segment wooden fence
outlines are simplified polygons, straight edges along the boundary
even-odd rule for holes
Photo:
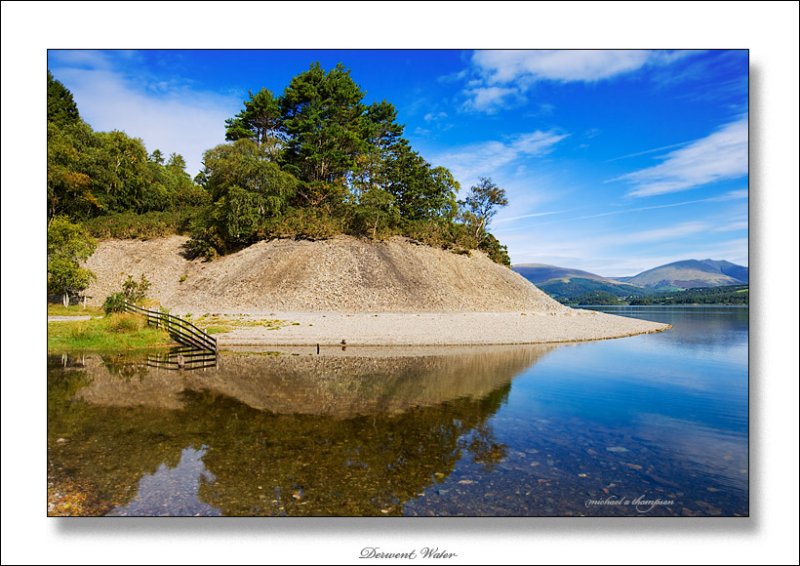
[[[188,321],[167,313],[143,308],[126,302],[125,311],[145,315],[149,325],[165,329],[173,339],[183,345],[215,354],[218,352],[217,339]]]

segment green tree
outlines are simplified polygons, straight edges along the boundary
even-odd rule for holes
[[[387,191],[377,187],[371,187],[361,193],[356,213],[362,223],[365,230],[371,232],[372,237],[376,239],[379,228],[386,227],[396,224],[399,219],[399,212],[395,205],[395,199],[393,195]]]
[[[182,155],[175,153],[171,153],[167,162],[167,167],[177,170],[181,172],[185,172],[186,162]]]
[[[480,245],[486,236],[489,224],[496,214],[499,207],[508,206],[508,201],[505,189],[499,187],[489,178],[482,177],[477,185],[471,187],[465,199],[459,203],[463,208],[462,215],[468,225],[472,227],[474,236]]]
[[[258,145],[250,139],[240,139],[231,144],[222,144],[206,152],[204,156],[206,186],[213,205],[209,208],[204,221],[193,230],[193,241],[189,246],[199,255],[211,257],[210,246],[220,252],[224,251],[218,247],[220,241],[233,248],[252,242],[261,228],[267,221],[278,219],[286,212],[297,185],[297,180],[271,160],[266,147]]]
[[[236,245],[251,243],[265,216],[265,200],[263,196],[236,186],[231,186],[220,203],[222,213],[220,227],[223,235],[229,243]]]
[[[413,151],[406,140],[400,140],[391,151],[386,171],[388,189],[395,197],[400,213],[405,219],[412,220],[453,219],[457,209],[456,195],[459,185],[451,173],[444,167],[433,168],[419,153]]]
[[[295,172],[300,180],[310,182],[342,182],[353,169],[364,142],[362,116],[366,107],[361,103],[364,94],[350,76],[350,72],[340,63],[326,74],[319,63],[314,63],[307,71],[293,78],[281,98],[281,106],[283,125],[288,136],[284,158],[291,170]]]
[[[93,192],[105,211],[119,212],[129,210],[140,212],[163,209],[165,205],[163,191],[147,191],[151,187],[148,163],[148,155],[141,139],[130,137],[120,131],[95,133],[97,143],[92,148],[89,174],[93,181]]]
[[[397,123],[397,112],[392,104],[383,101],[368,106],[361,120],[361,135],[363,139],[361,151],[356,155],[352,177],[352,190],[357,194],[372,187],[379,187],[388,191],[389,175],[388,163],[399,144],[408,143],[402,139],[403,126]]]
[[[70,91],[60,82],[53,77],[52,73],[48,70],[47,77],[48,81],[47,92],[47,115],[48,123],[54,123],[58,125],[69,124],[81,121],[77,106]]]
[[[159,149],[156,149],[150,154],[149,159],[150,161],[158,165],[163,165],[165,160],[163,154]]]
[[[248,139],[243,139],[230,144],[219,145],[204,154],[205,173],[207,181],[207,187],[212,199],[216,201],[223,197],[231,187],[237,186],[245,190],[256,193],[264,197],[268,208],[264,213],[279,214],[284,210],[296,187],[297,181],[292,175],[284,171],[275,163],[270,160],[267,150]]]
[[[64,306],[69,306],[70,296],[80,293],[89,285],[94,278],[94,273],[80,266],[81,262],[86,261],[96,248],[96,243],[82,226],[69,222],[64,216],[51,219],[48,228],[48,242],[47,246],[48,268],[48,292],[52,294],[61,295]]]
[[[281,116],[280,101],[269,90],[262,88],[257,94],[249,93],[249,100],[244,101],[244,109],[231,119],[226,120],[226,140],[233,141],[241,139],[252,139],[259,147],[264,146],[269,157],[276,157],[279,150],[282,136],[281,128]]]
[[[95,142],[93,133],[87,124],[79,120],[74,122],[59,124],[55,122],[48,123],[47,168],[47,187],[48,217],[52,218],[58,215],[67,215],[74,218],[86,218],[100,213],[103,209],[103,205],[94,194],[94,179],[90,176],[92,147]]]

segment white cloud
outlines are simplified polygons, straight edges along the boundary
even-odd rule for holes
[[[149,152],[157,148],[166,154],[174,152],[182,154],[187,162],[187,170],[192,176],[200,169],[203,151],[224,142],[225,132],[224,120],[234,115],[242,106],[241,97],[194,90],[183,85],[162,81],[151,83],[129,75],[115,68],[114,61],[98,52],[59,52],[51,63],[54,76],[68,87],[73,94],[81,115],[97,131],[122,130],[131,136],[142,138]]]
[[[472,61],[489,84],[505,84],[522,79],[527,80],[545,79],[560,81],[596,81],[639,69],[648,61],[652,52],[641,50],[522,50],[494,51],[475,51]]]
[[[686,222],[677,225],[631,233],[626,233],[610,237],[603,240],[602,244],[624,244],[629,242],[644,243],[667,241],[672,241],[689,236],[708,231],[711,227],[707,222]]]
[[[428,122],[433,122],[442,120],[448,117],[448,113],[441,111],[439,112],[430,112],[425,115],[423,119]]]
[[[728,223],[714,228],[712,231],[717,232],[725,232],[745,230],[749,229],[749,224],[747,219],[736,219]]]
[[[464,186],[474,183],[481,176],[494,176],[499,169],[523,157],[536,157],[545,155],[552,151],[557,143],[566,138],[569,134],[552,131],[537,131],[518,135],[507,142],[495,141],[488,141],[466,146],[434,156],[431,161],[436,165],[445,165]]]
[[[519,88],[510,87],[485,86],[473,88],[467,90],[468,99],[464,104],[465,109],[478,111],[492,114],[501,109],[511,106],[515,106],[526,101]]]
[[[473,71],[479,77],[469,82],[464,92],[467,98],[464,105],[466,109],[489,113],[524,102],[527,90],[537,81],[547,80],[561,82],[596,82],[636,71],[646,66],[666,65],[691,53],[687,51],[619,50],[483,50],[474,52],[471,63]]]
[[[687,190],[718,181],[740,178],[748,174],[748,131],[747,118],[745,117],[722,127],[707,137],[695,141],[684,147],[666,154],[659,165],[632,172],[613,179],[629,182],[635,187],[628,194],[637,197],[657,195]]]

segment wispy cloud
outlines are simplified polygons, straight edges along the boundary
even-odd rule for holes
[[[631,241],[639,243],[646,243],[664,241],[671,241],[704,232],[710,229],[711,225],[706,222],[694,221],[692,222],[686,222],[671,226],[660,228],[616,235],[605,240],[604,243],[623,243]]]
[[[566,209],[568,210],[549,211],[537,212],[520,215],[516,216],[506,217],[502,217],[494,222],[495,225],[517,221],[517,220],[535,218],[556,215],[563,214],[571,211],[575,209]]]
[[[49,64],[55,76],[71,90],[82,115],[96,130],[105,131],[116,129],[124,131],[129,135],[143,139],[148,150],[160,149],[166,153],[176,152],[183,155],[187,163],[187,171],[192,175],[200,169],[203,151],[225,141],[224,121],[241,109],[241,97],[197,90],[179,79],[165,80],[151,80],[131,69],[132,56],[117,52],[112,56],[96,51],[61,51],[52,53]]]
[[[697,140],[684,147],[666,154],[660,164],[623,175],[611,180],[629,182],[634,188],[627,194],[637,197],[651,196],[687,190],[718,181],[740,178],[748,174],[748,133],[747,116],[725,125],[707,137]]]
[[[468,82],[464,91],[466,98],[464,109],[493,114],[501,109],[517,106],[525,102],[527,91],[536,81],[579,82],[595,82],[634,72],[646,66],[659,66],[666,65],[691,53],[687,51],[618,50],[486,50],[474,52],[471,62],[474,78]]]
[[[666,204],[638,207],[625,208],[566,219],[565,221],[571,221],[598,218],[633,213],[691,205],[702,203],[723,202],[748,198],[748,189],[742,189],[728,192],[718,196]]]
[[[613,158],[607,160],[607,162],[612,162],[654,153],[687,145],[687,144],[691,142],[678,142],[680,143],[671,144],[650,149],[627,154]]]
[[[491,176],[496,174],[497,170],[510,164],[523,157],[536,157],[545,155],[551,152],[556,144],[567,137],[567,133],[552,131],[536,131],[515,136],[508,141],[488,141],[465,146],[434,156],[431,162],[448,167],[462,184],[475,182],[479,176]]]
[[[437,112],[429,112],[422,118],[427,122],[434,122],[442,120],[448,117],[448,113],[441,111]]]

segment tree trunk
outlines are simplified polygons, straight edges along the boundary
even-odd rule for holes
[[[69,305],[69,294],[65,292],[63,296],[63,305],[66,307],[70,306]]]

